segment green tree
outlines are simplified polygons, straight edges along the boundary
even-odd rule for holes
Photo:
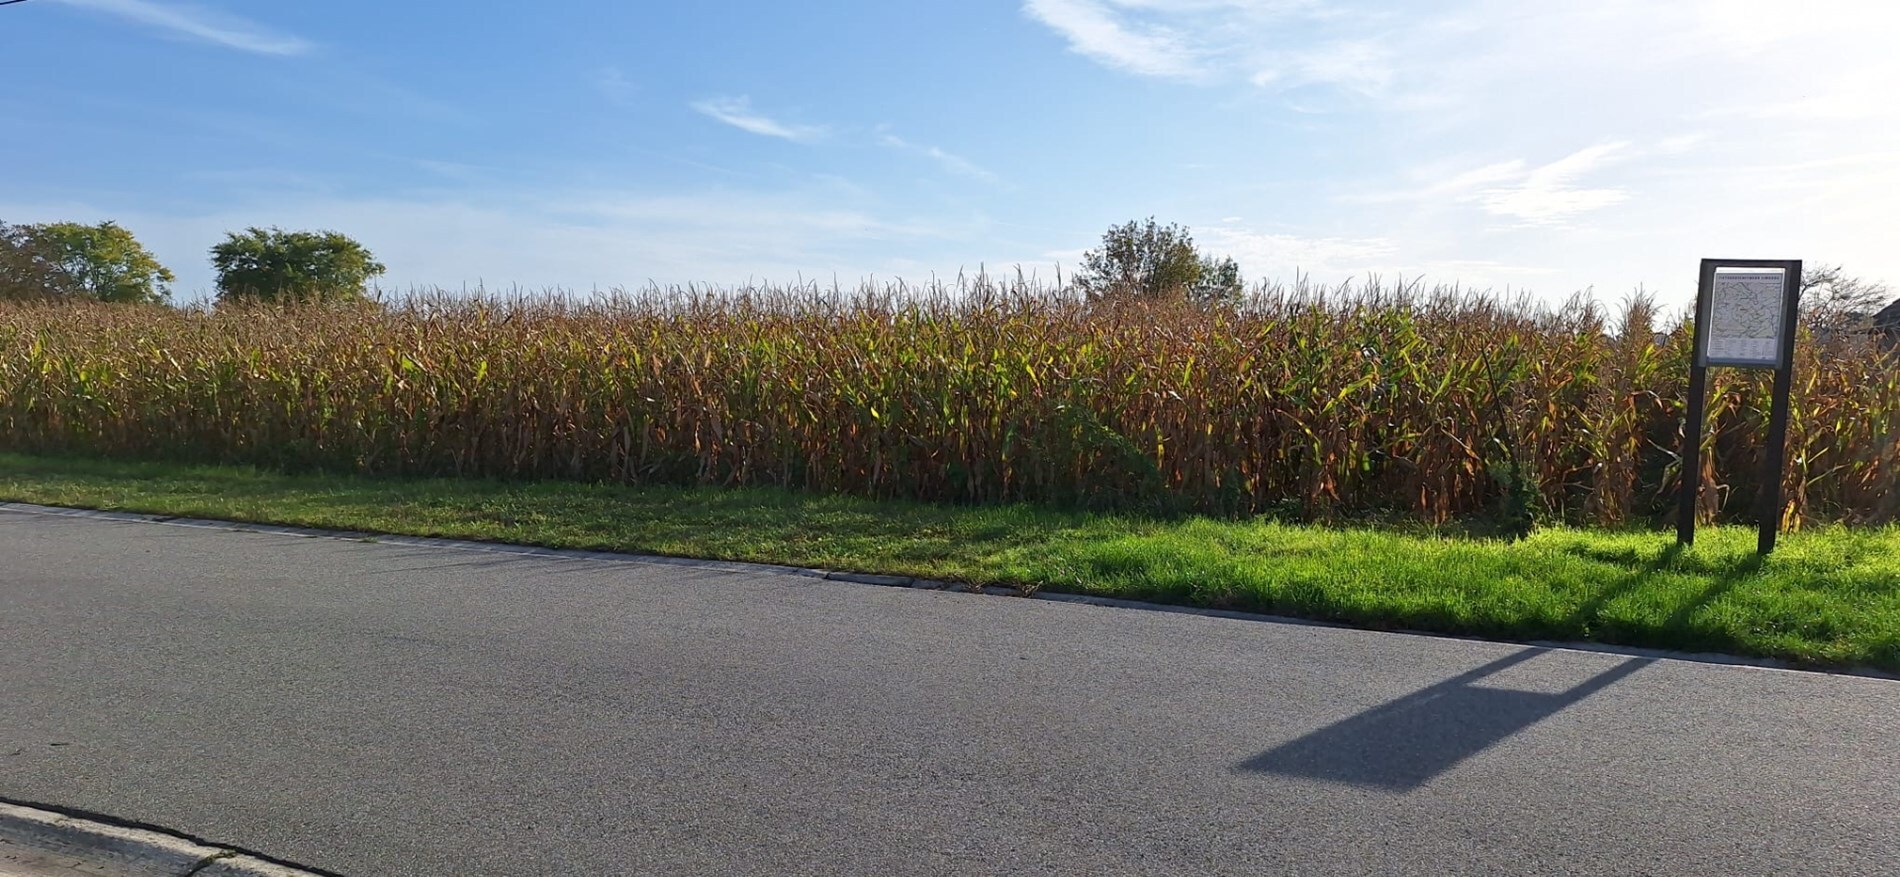
[[[106,302],[135,303],[166,303],[171,295],[169,285],[176,279],[128,230],[110,221],[94,225],[70,222],[51,223],[29,226],[29,233],[40,241],[47,256],[53,260],[82,296]]]
[[[251,227],[244,234],[227,233],[227,240],[211,248],[211,260],[218,274],[217,285],[219,302],[351,301],[364,299],[367,282],[387,270],[361,243],[335,231],[288,231]]]
[[[1231,257],[1221,257],[1201,256],[1199,260],[1200,275],[1188,292],[1189,299],[1197,303],[1236,302],[1244,295],[1244,281],[1237,264]]]
[[[1244,286],[1237,265],[1230,257],[1217,259],[1199,254],[1188,229],[1177,224],[1160,225],[1153,217],[1110,228],[1103,236],[1101,247],[1086,252],[1074,283],[1094,301],[1125,299],[1150,300],[1184,299],[1199,304],[1237,300]]]

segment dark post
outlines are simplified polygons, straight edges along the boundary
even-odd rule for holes
[[[1707,365],[1703,355],[1708,329],[1709,307],[1717,261],[1705,259],[1701,263],[1692,342],[1692,359],[1680,456],[1681,464],[1677,536],[1679,546],[1694,545],[1697,509],[1701,484],[1700,462],[1706,400]]]
[[[1802,261],[1788,262],[1785,294],[1788,299],[1783,312],[1780,359],[1773,383],[1771,410],[1762,484],[1757,498],[1758,534],[1758,554],[1764,556],[1774,551],[1782,512],[1782,483],[1784,474],[1786,437],[1790,413],[1794,341],[1802,276]]]

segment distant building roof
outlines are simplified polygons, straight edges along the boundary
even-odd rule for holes
[[[1887,331],[1900,331],[1900,299],[1896,299],[1874,315],[1872,319],[1873,324],[1876,329]]]

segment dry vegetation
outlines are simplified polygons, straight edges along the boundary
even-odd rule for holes
[[[1668,510],[1686,374],[1687,333],[1638,299],[1609,314],[1581,300],[1559,309],[1423,288],[1268,289],[1235,309],[1174,306],[1101,307],[1025,285],[978,282],[960,288],[823,294],[813,290],[675,291],[581,301],[423,297],[394,306],[177,309],[97,305],[0,304],[0,449],[408,475],[431,474],[642,483],[756,485],[955,502],[1015,501],[1221,514],[1272,513],[1311,519],[1366,516],[1442,522],[1494,512],[1514,456],[1543,518],[1601,526],[1655,520]],[[1800,344],[1786,488],[1789,521],[1885,522],[1896,518],[1900,356],[1859,335]],[[1767,373],[1717,370],[1711,379],[1707,512],[1714,517],[1747,515],[1767,405]]]

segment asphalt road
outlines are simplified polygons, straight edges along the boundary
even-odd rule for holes
[[[1900,865],[1900,682],[823,581],[642,563],[510,557],[464,551],[0,512],[0,797],[112,813],[349,875],[1467,874],[1892,875]]]

